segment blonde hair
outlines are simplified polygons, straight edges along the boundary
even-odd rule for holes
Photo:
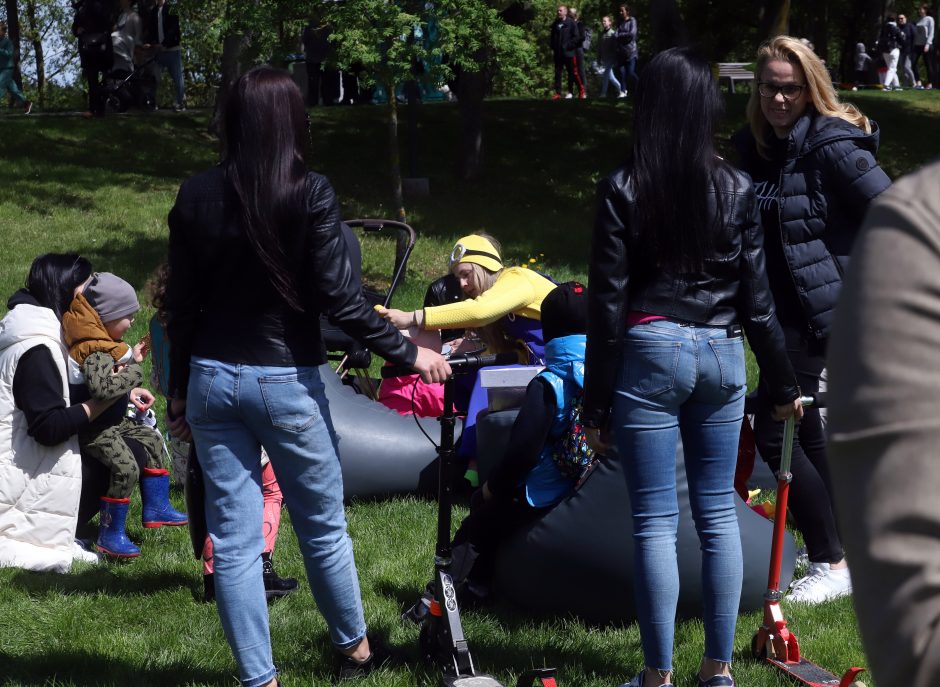
[[[474,328],[480,339],[486,346],[487,350],[493,353],[513,351],[514,348],[506,336],[498,320],[489,324]],[[471,267],[471,279],[477,291],[482,294],[494,286],[502,270],[492,271],[476,263],[464,262]],[[472,233],[490,242],[498,254],[502,254],[501,243],[491,235],[482,231]],[[457,265],[462,263],[456,263],[452,269],[456,270]]]
[[[755,79],[759,80],[767,64],[773,61],[783,61],[800,67],[804,74],[806,82],[805,86],[812,104],[818,113],[824,116],[837,117],[849,122],[868,133],[872,133],[869,119],[854,105],[840,101],[825,66],[815,53],[799,39],[781,34],[763,43],[758,50],[755,72]],[[764,116],[760,106],[761,97],[755,83],[747,107],[747,116],[752,133],[757,143],[758,154],[769,159],[770,151],[769,139],[771,127]]]

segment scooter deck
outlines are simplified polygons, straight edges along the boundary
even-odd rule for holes
[[[810,687],[838,687],[841,682],[841,678],[812,662],[801,657],[799,663],[789,663],[771,658],[764,658],[768,663],[789,675],[799,682]]]

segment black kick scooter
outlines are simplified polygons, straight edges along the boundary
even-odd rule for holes
[[[427,662],[441,666],[443,687],[505,687],[493,677],[476,671],[468,643],[462,627],[456,589],[450,574],[451,556],[450,535],[452,519],[453,477],[455,458],[454,438],[456,419],[454,412],[454,376],[461,374],[467,374],[485,366],[518,364],[518,357],[514,353],[489,355],[469,354],[452,356],[448,361],[454,374],[444,383],[444,409],[439,421],[441,425],[441,440],[437,450],[439,457],[439,480],[437,534],[435,557],[434,597],[419,634],[419,645],[422,656]],[[534,687],[537,679],[545,687],[556,687],[554,667],[527,671],[519,677],[516,687]],[[382,367],[382,378],[395,377],[414,372],[402,366]]]

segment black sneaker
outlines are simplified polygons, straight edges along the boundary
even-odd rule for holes
[[[266,597],[269,601],[283,597],[295,591],[299,588],[299,582],[294,578],[282,578],[278,576],[273,566],[273,564],[270,553],[262,554],[263,572],[263,578]]]
[[[367,635],[371,651],[368,658],[360,663],[351,657],[340,654],[339,667],[339,680],[357,679],[366,676],[384,667],[388,667],[405,664],[405,658],[403,654],[386,646],[383,641],[372,635]]]

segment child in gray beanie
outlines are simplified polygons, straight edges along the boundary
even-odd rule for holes
[[[174,510],[168,501],[169,473],[162,465],[163,444],[160,435],[151,427],[137,423],[121,412],[119,417],[107,412],[78,433],[82,453],[92,456],[107,466],[111,473],[108,492],[101,500],[101,517],[96,545],[99,551],[113,557],[129,558],[139,556],[140,550],[126,535],[125,524],[130,496],[135,484],[140,481],[143,504],[143,523],[145,527],[188,524],[186,516]],[[106,402],[128,396],[131,390],[142,385],[143,373],[140,364],[148,351],[143,341],[132,348],[122,341],[140,307],[135,290],[129,283],[111,273],[95,273],[82,292],[74,298],[62,320],[65,343],[69,350],[69,383],[74,384],[84,382],[93,398]],[[142,476],[128,440],[140,445],[147,454],[147,465]]]

